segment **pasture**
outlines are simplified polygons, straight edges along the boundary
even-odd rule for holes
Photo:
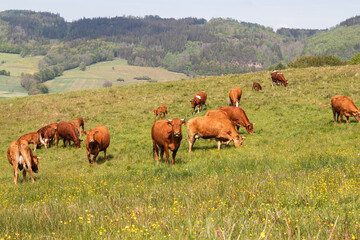
[[[177,73],[168,71],[162,68],[131,66],[127,64],[126,60],[120,59],[107,62],[101,62],[93,65],[87,66],[85,71],[82,71],[78,68],[70,70],[64,72],[63,75],[45,83],[45,84],[49,89],[50,93],[56,93],[89,89],[102,88],[105,81],[110,81],[113,86],[120,86],[148,82],[146,81],[133,79],[136,77],[147,76],[158,82],[178,80],[187,78],[185,74]],[[119,78],[125,81],[117,81]]]
[[[288,87],[271,87],[270,71],[263,72],[193,79],[151,84],[142,84],[0,100],[1,123],[0,158],[0,239],[51,239],[271,239],[360,239],[360,162],[359,123],[352,117],[349,125],[333,123],[331,107],[320,109],[322,105],[328,104],[332,96],[338,94],[350,96],[360,108],[360,66],[349,66],[283,70],[284,74],[289,83]],[[193,116],[189,100],[198,92],[204,91],[208,94],[207,110],[229,105],[228,91],[235,86],[242,88],[243,92],[240,105],[245,111],[250,121],[255,123],[253,135],[247,134],[245,128],[240,128],[240,134],[246,138],[242,147],[235,149],[232,143],[217,152],[217,143],[200,140],[196,142],[192,153],[188,153],[188,144],[180,145],[175,166],[163,164],[156,165],[152,154],[151,127],[155,119],[152,110],[164,104],[168,106],[169,118],[191,118],[205,115],[206,110]],[[35,175],[35,183],[31,183],[28,175],[25,183],[20,176],[18,186],[13,185],[13,171],[6,158],[6,152],[10,143],[26,133],[34,131],[47,124],[63,120],[70,121],[79,117],[85,118],[85,130],[101,125],[108,126],[111,140],[107,153],[108,160],[103,162],[103,153],[99,153],[97,165],[89,166],[84,141],[78,150],[73,147],[62,148],[62,142],[56,147],[38,149],[35,154],[40,157],[39,173]],[[259,82],[263,88],[259,93],[251,90],[253,81]],[[183,127],[183,139],[187,136],[186,127]]]

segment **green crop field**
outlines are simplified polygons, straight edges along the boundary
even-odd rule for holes
[[[19,77],[22,73],[26,73],[33,74],[38,71],[38,64],[42,57],[42,56],[31,57],[27,57],[23,58],[18,54],[17,54],[0,53],[0,70],[5,70],[10,72],[11,76],[15,76]]]
[[[51,93],[56,93],[89,89],[98,88],[102,88],[105,81],[110,81],[113,86],[120,86],[139,83],[143,83],[148,81],[133,79],[136,77],[146,76],[158,82],[178,80],[187,78],[185,74],[176,73],[168,71],[162,68],[141,67],[135,66],[129,66],[126,62],[126,60],[116,60],[108,62],[103,62],[88,66],[85,71],[82,71],[78,68],[63,72],[63,75],[45,83]],[[119,78],[125,81],[117,81]]]
[[[271,87],[270,72],[264,72],[193,79],[151,84],[150,83],[20,98],[0,99],[1,122],[0,159],[0,239],[276,239],[360,239],[360,233],[360,124],[352,117],[349,125],[333,123],[331,107],[319,108],[330,103],[331,97],[337,94],[349,96],[360,107],[360,66],[349,66],[299,69],[288,69],[283,72],[289,83],[288,87]],[[164,163],[156,164],[152,154],[151,127],[155,120],[152,110],[163,104],[168,105],[168,118],[191,118],[205,115],[206,110],[193,116],[189,100],[198,92],[205,91],[208,95],[208,110],[228,105],[228,94],[230,89],[237,86],[244,90],[240,105],[246,112],[250,121],[255,123],[253,135],[247,134],[244,128],[240,128],[240,134],[246,138],[242,147],[235,148],[233,143],[217,152],[217,143],[200,140],[195,143],[193,153],[188,153],[188,143],[180,146],[174,167]],[[104,162],[103,153],[99,154],[98,163],[89,166],[84,141],[79,149],[72,147],[63,148],[59,141],[59,148],[38,149],[35,154],[40,157],[39,173],[35,175],[35,184],[21,178],[17,186],[13,182],[13,171],[6,158],[8,145],[23,134],[34,131],[47,124],[59,121],[69,121],[79,117],[85,118],[85,130],[101,125],[107,126],[111,136],[111,142],[107,152],[108,159]],[[263,91],[255,92],[250,89],[254,80],[263,86]],[[187,137],[187,129],[183,126],[183,136]]]

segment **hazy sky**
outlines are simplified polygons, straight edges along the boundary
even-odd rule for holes
[[[22,9],[58,13],[67,21],[77,20],[84,17],[88,18],[99,17],[130,16],[142,17],[146,15],[157,15],[163,18],[180,18],[189,17],[204,18],[208,20],[218,17],[235,19],[241,21],[256,23],[276,29],[280,27],[302,28],[313,29],[323,29],[332,27],[349,18],[360,14],[360,0],[253,0],[125,0],[16,0],[0,0],[0,11],[12,9]]]

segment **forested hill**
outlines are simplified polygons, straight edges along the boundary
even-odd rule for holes
[[[40,72],[37,77],[44,81],[59,75],[65,70],[106,60],[111,60],[117,57],[125,58],[129,64],[143,66],[164,67],[169,70],[194,75],[202,74],[207,75],[214,75],[246,72],[266,69],[270,66],[282,62],[286,63],[304,54],[325,55],[329,54],[340,57],[345,60],[350,58],[359,50],[360,32],[359,17],[348,19],[332,29],[325,30],[281,29],[274,33],[273,29],[256,24],[241,22],[231,19],[213,19],[209,21],[195,18],[175,19],[165,19],[157,16],[135,17],[96,18],[90,19],[85,18],[72,22],[66,22],[60,15],[44,12],[37,12],[22,10],[8,10],[0,13],[0,52],[19,53],[23,56],[30,55],[46,55],[39,65]]]

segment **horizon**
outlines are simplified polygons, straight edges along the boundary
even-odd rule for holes
[[[350,0],[345,3],[340,3],[334,0],[320,0],[316,1],[304,0],[295,0],[290,3],[284,0],[268,1],[270,0],[224,0],[220,2],[213,0],[203,1],[205,0],[187,0],[180,2],[172,0],[165,1],[161,0],[153,0],[150,2],[143,0],[135,0],[128,2],[105,0],[101,1],[95,0],[79,0],[75,1],[71,0],[64,0],[60,3],[48,2],[44,0],[35,0],[30,2],[26,0],[18,0],[16,1],[8,1],[0,6],[0,11],[13,10],[29,10],[37,12],[48,12],[59,15],[67,22],[72,22],[84,18],[90,18],[137,17],[142,18],[149,16],[158,16],[163,19],[170,18],[178,19],[187,18],[194,18],[210,20],[215,18],[232,19],[241,22],[253,23],[272,28],[275,31],[280,28],[307,29],[318,29],[323,30],[333,28],[345,20],[359,15],[360,1]]]

